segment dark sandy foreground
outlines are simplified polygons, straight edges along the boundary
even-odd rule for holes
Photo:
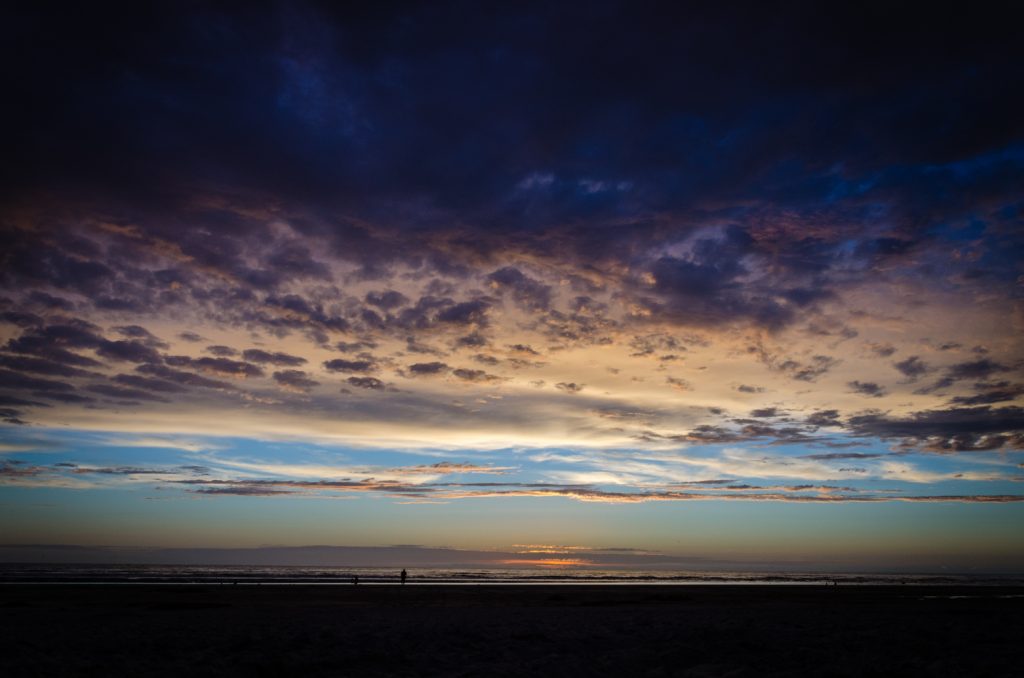
[[[924,587],[642,586],[261,586],[41,585],[0,585],[0,676],[94,675],[99,676],[182,675],[308,676],[451,675],[781,676],[785,675],[1024,676],[1024,596],[1024,589]]]

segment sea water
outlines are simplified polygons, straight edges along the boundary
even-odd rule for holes
[[[408,585],[483,585],[534,584],[591,585],[595,584],[756,585],[998,585],[1005,586],[1024,585],[1024,575],[924,573],[908,574],[784,572],[641,570],[573,568],[530,569],[500,568],[446,567],[442,568],[408,568]],[[204,565],[104,564],[40,564],[0,563],[0,583],[182,584],[261,585],[352,585],[358,576],[358,585],[394,584],[400,582],[400,567]]]

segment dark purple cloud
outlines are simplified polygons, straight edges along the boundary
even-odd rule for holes
[[[812,426],[840,426],[839,415],[838,410],[823,410],[815,412],[805,418],[805,423]]]
[[[550,304],[552,291],[550,287],[526,275],[514,267],[505,267],[489,274],[486,279],[496,290],[502,293],[508,293],[517,304],[529,311],[546,310]]]
[[[295,356],[280,352],[269,352],[258,349],[247,349],[241,354],[244,360],[255,363],[268,364],[279,366],[298,366],[306,363],[307,359],[297,356]]]
[[[120,385],[138,389],[143,389],[156,392],[179,393],[188,390],[179,383],[165,380],[128,374],[120,374],[113,377],[112,380]]]
[[[0,322],[6,323],[23,327],[33,327],[42,325],[44,321],[41,317],[33,313],[16,311],[6,311],[0,314]]]
[[[169,345],[164,341],[154,335],[145,328],[138,325],[126,325],[112,328],[113,331],[120,335],[128,338],[137,340],[150,347],[163,350],[169,349]]]
[[[357,377],[353,376],[346,379],[347,383],[355,387],[360,388],[374,390],[383,390],[386,386],[384,382],[379,379],[372,377]]]
[[[489,307],[489,303],[481,299],[459,303],[449,307],[437,314],[436,318],[438,322],[454,324],[477,324],[482,325],[487,323],[486,313]]]
[[[146,364],[136,367],[137,372],[158,377],[164,380],[185,386],[193,386],[227,390],[231,390],[236,387],[223,381],[215,380],[188,372],[174,369],[161,365]]]
[[[118,362],[149,363],[159,362],[161,358],[160,354],[152,347],[137,341],[116,340],[118,341],[103,341],[97,346],[96,351],[99,356]]]
[[[1024,410],[1015,406],[996,408],[981,406],[916,412],[904,417],[891,417],[881,414],[869,414],[850,417],[847,426],[853,433],[903,441],[904,445],[939,452],[979,451],[1005,448],[1024,449]]]
[[[446,373],[450,369],[448,365],[442,362],[435,362],[425,363],[415,363],[408,366],[407,370],[410,375],[415,376],[428,376]]]
[[[207,357],[193,358],[186,356],[177,356],[171,355],[164,358],[165,363],[173,367],[187,367],[215,375],[239,378],[261,377],[265,375],[261,367],[246,362],[233,360],[226,358],[213,358]]]
[[[352,353],[360,351],[373,349],[377,347],[377,343],[370,341],[360,341],[350,342],[343,341],[335,343],[335,348],[339,351],[345,353]]]
[[[18,373],[10,370],[0,369],[0,383],[3,387],[22,390],[30,390],[42,392],[63,391],[72,391],[74,387],[69,384],[53,380],[34,377]]]
[[[459,368],[452,370],[452,375],[459,379],[464,381],[484,383],[489,382],[501,381],[502,377],[488,373],[482,370]]]
[[[846,385],[851,389],[851,392],[870,397],[879,398],[885,395],[886,391],[884,387],[874,382],[864,382],[857,380],[852,381]]]
[[[384,292],[369,292],[365,297],[366,303],[386,311],[392,310],[408,303],[409,299],[404,295],[399,292],[393,290],[389,290]]]
[[[310,378],[306,372],[299,370],[281,370],[273,373],[273,379],[282,386],[296,390],[303,391],[308,391],[321,383]]]
[[[371,360],[358,360],[332,359],[323,363],[324,368],[330,371],[337,372],[367,372],[374,371],[377,366],[375,361]]]
[[[1024,384],[1014,384],[1005,381],[994,383],[980,383],[973,385],[977,394],[970,396],[957,396],[951,399],[951,404],[967,406],[985,405],[1013,401],[1024,395]]]
[[[1011,368],[987,358],[953,364],[945,369],[942,377],[933,383],[916,390],[920,394],[927,394],[947,389],[960,381],[971,379],[984,380],[995,374],[1009,372]]]
[[[14,371],[31,373],[52,376],[70,377],[89,376],[94,373],[59,362],[42,358],[20,356],[0,355],[0,365]]]
[[[112,398],[127,400],[143,400],[161,402],[166,402],[166,400],[155,395],[150,391],[141,389],[115,385],[111,384],[92,384],[85,387],[85,390]]]
[[[910,356],[907,359],[893,363],[893,366],[909,380],[913,381],[917,379],[928,372],[931,367],[917,356]]]

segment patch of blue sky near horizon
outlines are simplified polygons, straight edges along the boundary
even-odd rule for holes
[[[503,449],[424,452],[340,447],[298,441],[131,435],[80,431],[20,429],[18,437],[8,437],[4,464],[52,470],[21,483],[14,470],[0,488],[0,529],[5,544],[30,543],[108,545],[156,548],[295,546],[326,544],[361,546],[408,544],[491,549],[526,543],[579,544],[593,547],[649,549],[686,557],[873,568],[901,565],[916,568],[1018,567],[1024,563],[1024,502],[857,501],[855,497],[963,496],[1019,494],[1019,454],[956,455],[912,454],[842,461],[808,460],[806,446],[702,445],[670,450]],[[703,500],[623,502],[619,494],[667,492],[701,493]],[[836,479],[807,476],[852,463],[875,470],[875,477]],[[282,492],[262,495],[229,492],[254,481]],[[858,455],[892,454],[885,443],[874,442],[855,448]],[[838,495],[855,498],[840,502],[788,501],[794,497]],[[323,490],[315,484],[348,478],[356,485]],[[750,494],[770,494],[772,501],[735,501]],[[409,497],[426,486],[442,497]],[[547,489],[575,489],[577,494],[543,494]],[[879,459],[898,464],[885,476]],[[496,483],[498,487],[469,485],[452,488],[452,483]],[[187,481],[225,480],[211,486]],[[226,493],[194,491],[227,487]]]
[[[1022,500],[1022,452],[997,452],[945,455],[896,449],[878,439],[831,437],[838,444],[857,443],[855,447],[817,447],[804,444],[769,445],[752,442],[645,449],[504,448],[443,450],[363,448],[297,440],[226,437],[156,436],[55,429],[19,430],[4,441],[0,493],[10,486],[147,492],[156,489],[164,496],[281,499],[284,495],[349,497],[369,493],[391,503],[457,502],[475,498],[549,499],[560,496],[590,502],[713,499],[791,501],[876,501],[914,498],[955,501]]]

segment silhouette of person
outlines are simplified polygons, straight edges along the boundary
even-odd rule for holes
[[[400,577],[403,586],[406,582],[407,576],[407,572],[404,568],[401,572]]]
[[[359,578],[357,574],[356,574],[354,575],[353,576],[353,585],[358,585],[359,581]]]

